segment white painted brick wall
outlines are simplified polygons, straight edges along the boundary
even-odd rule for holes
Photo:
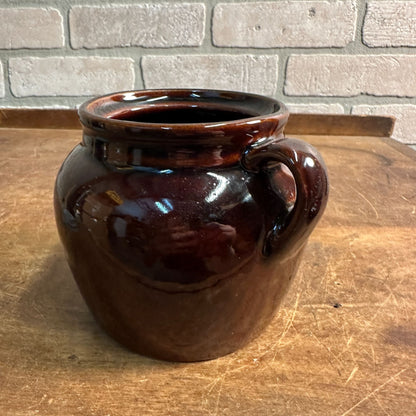
[[[370,1],[367,6],[367,10],[363,30],[363,40],[365,44],[372,47],[409,46],[416,46],[416,1],[393,1]]]
[[[270,56],[259,55],[178,55],[176,56],[146,56],[142,58],[142,66],[145,88],[152,88],[179,87],[229,89],[250,92],[254,92],[267,95],[275,95],[278,76],[278,57],[274,55]]]
[[[38,8],[28,7],[26,8],[0,8],[0,49],[39,48],[58,48],[64,46],[63,22],[63,18],[58,10],[50,8]]]
[[[195,46],[201,45],[204,37],[205,17],[205,5],[201,3],[160,3],[150,4],[126,5],[120,5],[100,7],[76,6],[71,9],[69,17],[70,21],[71,45],[75,48],[101,48],[135,46],[154,47]]]
[[[15,97],[40,96],[85,96],[103,94],[121,90],[134,89],[134,70],[133,61],[128,58],[77,57],[54,57],[40,58],[28,57],[26,58],[11,58],[9,62],[11,89]]]
[[[285,93],[289,95],[339,96],[350,97],[366,94],[378,96],[416,97],[416,55],[321,55],[294,55],[290,56],[287,67]]]
[[[213,43],[218,46],[267,48],[274,47],[342,47],[354,40],[357,13],[352,0],[334,2],[322,1],[289,1],[234,3],[220,3],[214,8],[213,23]]]
[[[357,105],[352,107],[352,114],[381,115],[396,116],[396,122],[394,132],[394,138],[404,143],[411,144],[416,144],[416,105],[412,104],[388,104],[384,105]]]
[[[342,114],[345,112],[343,106],[338,103],[333,103],[329,104],[325,103],[317,103],[299,104],[288,102],[286,105],[290,112],[294,113],[321,114]]]
[[[229,0],[128,0],[110,1],[50,0],[34,1],[0,0],[0,108],[12,107],[74,108],[90,96],[134,88],[191,87],[241,90],[273,96],[285,102],[292,112],[337,113],[391,111],[398,119],[395,137],[406,142],[416,142],[414,107],[416,103],[416,0]]]

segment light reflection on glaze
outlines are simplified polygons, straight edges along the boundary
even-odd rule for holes
[[[229,182],[228,179],[216,173],[212,172],[208,172],[207,175],[209,175],[217,179],[218,180],[218,184],[216,186],[205,199],[206,202],[210,203],[215,201],[225,190]]]

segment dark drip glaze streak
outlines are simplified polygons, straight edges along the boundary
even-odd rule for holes
[[[79,115],[84,127],[83,141],[66,158],[56,180],[54,202],[58,230],[74,277],[86,302],[99,324],[120,343],[141,354],[172,361],[197,361],[215,358],[236,350],[257,336],[272,319],[285,294],[296,271],[308,236],[321,216],[326,204],[328,186],[324,164],[318,153],[304,142],[283,138],[282,132],[288,116],[284,106],[273,99],[244,93],[195,90],[150,90],[115,94],[91,100],[80,107]]]

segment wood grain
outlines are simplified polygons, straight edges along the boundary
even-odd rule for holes
[[[285,131],[287,134],[332,135],[366,136],[381,137],[391,137],[393,130],[395,121],[394,117],[359,115],[352,115],[348,116],[340,115],[312,114],[291,114]]]
[[[0,225],[0,414],[5,416],[36,415],[312,415],[414,415],[416,407],[416,157],[416,153],[383,138],[351,136],[302,136],[321,151],[327,163],[331,182],[330,201],[325,215],[309,241],[301,267],[284,305],[264,334],[241,351],[213,361],[191,364],[177,364],[151,360],[129,352],[111,340],[98,328],[85,305],[69,272],[55,228],[52,204],[52,192],[55,175],[64,157],[81,138],[78,130],[25,130],[0,128]]]
[[[56,129],[80,129],[81,125],[78,119],[77,111],[73,109],[0,109],[0,128],[33,128]]]

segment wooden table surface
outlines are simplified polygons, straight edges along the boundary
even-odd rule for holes
[[[329,130],[331,135],[299,136],[319,148],[326,161],[330,177],[330,200],[325,214],[309,241],[302,265],[283,306],[262,336],[240,351],[214,361],[190,364],[160,362],[131,353],[114,342],[98,328],[82,299],[68,269],[55,227],[52,204],[52,190],[57,171],[66,154],[81,139],[79,129],[13,128],[14,124],[0,124],[0,259],[0,416],[65,415],[326,415],[416,415],[416,152],[382,137],[379,130],[366,127],[369,135],[339,136],[335,126],[361,121],[337,116]],[[292,122],[291,133],[296,133],[296,127]]]

